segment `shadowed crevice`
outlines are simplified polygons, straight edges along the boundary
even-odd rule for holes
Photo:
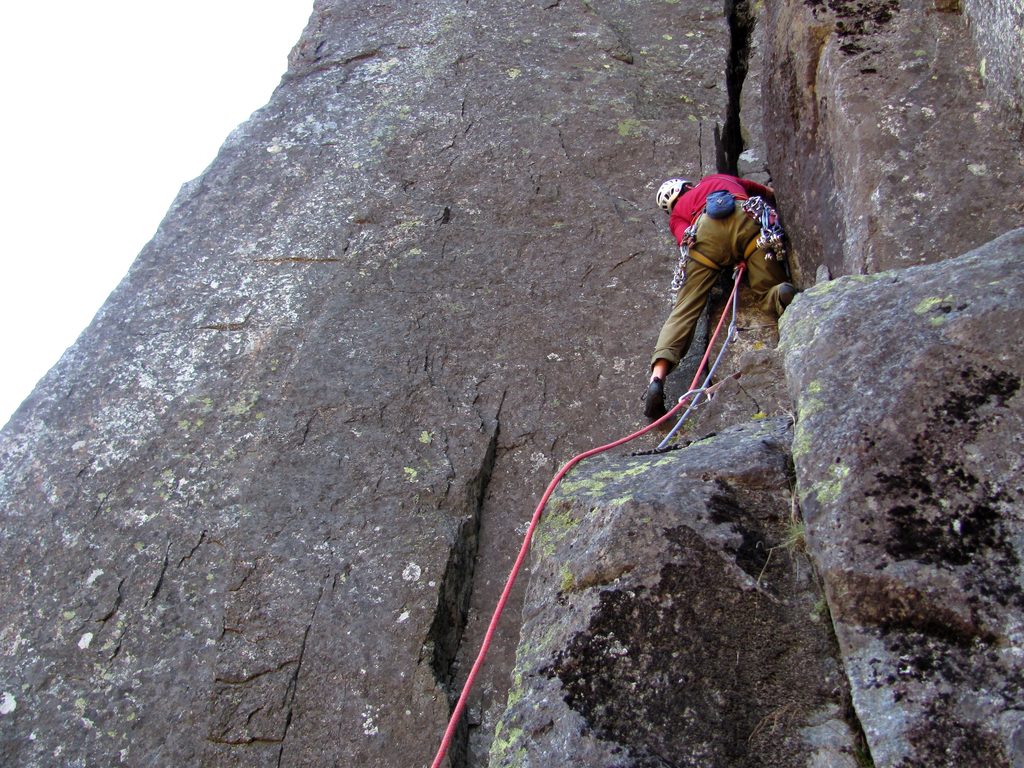
[[[739,155],[744,151],[741,117],[741,95],[748,70],[751,45],[756,19],[749,0],[724,0],[724,11],[729,31],[729,47],[726,60],[726,73],[727,100],[725,120],[720,134],[716,136],[717,140],[717,163],[719,172],[737,175]]]
[[[455,687],[455,666],[468,616],[473,587],[475,562],[477,555],[483,503],[495,463],[498,428],[496,421],[491,427],[490,439],[477,474],[466,486],[465,508],[472,512],[459,521],[440,587],[438,604],[425,644],[422,658],[427,659],[435,678],[447,692],[453,708],[459,692]],[[468,733],[464,716],[448,751],[452,768],[465,768]]]

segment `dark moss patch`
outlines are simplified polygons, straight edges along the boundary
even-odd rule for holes
[[[913,750],[897,765],[903,768],[922,768],[934,766],[1010,766],[1002,740],[981,721],[967,721],[958,709],[961,698],[950,691],[964,688],[1003,697],[1007,701],[1018,701],[1021,693],[1021,681],[1013,676],[1004,676],[998,670],[998,657],[991,642],[979,638],[968,644],[952,645],[933,635],[914,632],[888,634],[886,641],[887,649],[898,662],[892,674],[878,680],[878,687],[890,688],[896,701],[921,697],[921,685],[932,688],[918,725],[906,734]],[[943,680],[942,687],[933,687],[936,680]]]
[[[975,475],[964,461],[963,446],[972,443],[982,431],[998,428],[1009,399],[1020,390],[1020,379],[1008,372],[967,368],[959,380],[922,420],[923,429],[909,440],[909,447],[890,460],[890,467],[875,474],[875,487],[866,493],[884,506],[887,531],[882,542],[887,553],[898,560],[913,560],[930,565],[961,568],[971,566],[978,574],[975,587],[1004,606],[1012,603],[1024,607],[1024,594],[1012,575],[1019,564],[1002,516],[1020,503],[1020,492]]]
[[[757,524],[756,518],[745,512],[740,503],[726,483],[718,482],[718,491],[712,494],[708,503],[712,521],[717,524],[731,524],[733,528],[741,537],[741,542],[735,553],[737,564],[749,575],[757,579],[767,562],[769,549],[767,533]]]
[[[909,740],[914,749],[914,756],[904,758],[896,768],[933,768],[937,766],[1008,766],[1012,764],[996,734],[985,730],[975,724],[966,724],[950,710],[949,694],[937,696],[928,706],[924,721],[927,725],[917,728],[909,734]]]
[[[829,7],[837,16],[837,33],[842,37],[868,35],[891,22],[900,9],[900,0],[829,0]]]
[[[827,7],[834,17],[835,35],[840,39],[840,50],[845,54],[851,56],[858,55],[870,51],[872,42],[871,38],[892,21],[900,10],[900,0],[826,0],[804,0],[805,5],[815,10],[816,15]]]
[[[658,585],[649,590],[603,592],[586,631],[576,635],[546,673],[560,678],[569,705],[584,716],[598,737],[628,747],[638,768],[691,765],[727,765],[740,768],[769,765],[782,768],[807,764],[806,749],[798,738],[789,737],[809,713],[833,699],[834,669],[828,661],[834,652],[826,627],[814,624],[794,602],[775,600],[762,591],[739,588],[734,578],[727,575],[727,561],[687,527],[666,532],[680,553],[676,561],[663,567]],[[770,568],[770,578],[784,581],[790,568],[780,560]],[[719,513],[729,514],[729,505],[720,503]]]

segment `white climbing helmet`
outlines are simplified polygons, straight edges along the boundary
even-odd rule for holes
[[[675,202],[686,186],[691,185],[690,180],[679,178],[671,178],[662,183],[657,193],[656,198],[658,204],[667,214],[671,213],[672,207]]]

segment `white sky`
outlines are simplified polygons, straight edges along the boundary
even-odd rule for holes
[[[86,326],[158,226],[182,184],[203,173],[230,132],[267,102],[287,67],[287,57],[312,12],[313,0],[179,0],[157,3],[140,0],[8,2],[0,14],[0,214],[0,425],[4,424],[34,386]]]

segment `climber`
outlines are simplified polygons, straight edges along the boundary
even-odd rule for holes
[[[657,193],[657,203],[669,216],[669,227],[680,246],[680,262],[672,288],[677,291],[673,308],[661,330],[651,362],[651,376],[644,402],[644,414],[656,420],[665,414],[664,385],[667,375],[679,362],[690,346],[697,323],[720,271],[746,260],[749,285],[761,308],[780,316],[797,292],[788,281],[782,259],[781,232],[774,209],[774,190],[753,181],[725,174],[714,174],[703,178],[695,184],[686,179],[672,178],[663,183]]]

